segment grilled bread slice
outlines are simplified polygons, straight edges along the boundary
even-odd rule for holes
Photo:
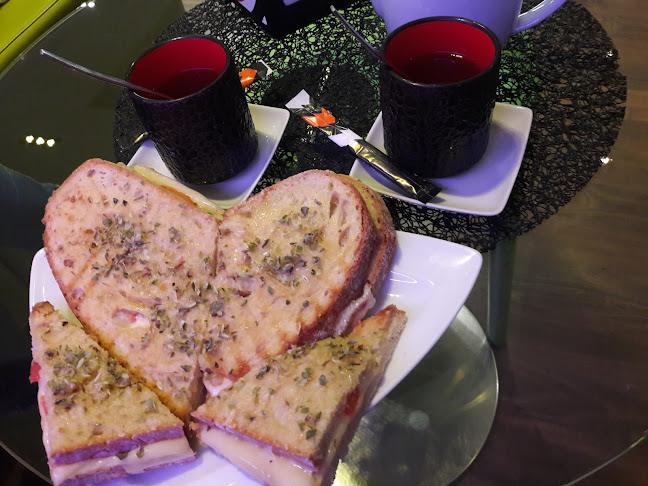
[[[79,167],[53,195],[46,209],[44,239],[49,264],[71,308],[88,329],[120,361],[155,390],[172,411],[185,420],[202,399],[201,372],[206,385],[215,392],[227,386],[263,360],[296,345],[348,331],[366,314],[390,267],[395,247],[395,234],[391,218],[381,198],[357,180],[324,171],[310,171],[281,182],[224,213],[224,221],[218,229],[223,213],[202,197],[147,168],[136,168],[135,172],[95,158]]]
[[[346,332],[355,322],[349,318],[349,311],[356,316],[360,304],[366,311],[374,302],[367,284],[378,237],[367,206],[359,192],[349,180],[327,171],[307,171],[277,183],[225,212],[220,228],[215,285],[220,293],[221,301],[213,307],[213,319],[205,337],[206,349],[201,358],[207,388],[214,394],[259,365],[265,358],[283,353],[290,347]]]
[[[336,337],[294,348],[282,355],[269,359],[260,367],[253,370],[215,397],[211,397],[191,415],[199,421],[194,426],[201,440],[245,472],[268,486],[312,486],[332,484],[339,459],[346,454],[347,447],[356,430],[363,411],[367,408],[380,382],[405,323],[405,313],[390,306],[360,323],[348,337]]]
[[[46,206],[44,242],[49,265],[70,307],[89,332],[116,358],[157,393],[161,399],[175,414],[184,419],[203,400],[204,390],[198,365],[198,354],[202,347],[201,335],[210,315],[209,307],[219,296],[209,283],[214,276],[214,263],[218,234],[218,219],[177,194],[122,167],[95,158],[82,164],[54,193]]]
[[[31,379],[38,382],[38,401],[45,448],[54,485],[72,486],[89,484],[174,464],[192,461],[195,457],[183,432],[183,422],[173,415],[151,390],[140,383],[121,366],[79,327],[63,319],[48,302],[35,305],[30,317],[33,359]]]

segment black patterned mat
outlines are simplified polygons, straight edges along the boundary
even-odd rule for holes
[[[468,245],[482,252],[492,249],[499,241],[516,237],[530,230],[555,213],[586,185],[601,165],[615,141],[625,113],[626,82],[617,65],[618,53],[603,28],[583,6],[568,0],[552,17],[532,29],[512,36],[503,53],[498,101],[528,106],[535,114],[524,159],[506,208],[498,216],[484,217],[431,209],[385,198],[398,230],[431,236]],[[263,32],[232,0],[206,0],[167,28],[158,39],[163,40],[186,34],[204,34],[216,37],[228,45],[241,69],[262,58],[276,71],[268,79],[256,82],[246,89],[250,103],[281,107],[302,88],[320,100],[344,124],[363,136],[367,134],[379,111],[377,64],[340,25],[338,20],[329,15],[278,40]],[[300,120],[292,116],[276,153],[256,191],[298,172],[313,168],[328,169],[347,174],[354,162],[354,156],[311,130]],[[127,98],[123,95],[117,107],[114,128],[116,161],[128,162],[138,147],[132,143],[143,130]],[[384,25],[368,1],[362,0],[342,12],[374,45],[379,45],[386,36]],[[526,8],[538,2],[524,2]]]

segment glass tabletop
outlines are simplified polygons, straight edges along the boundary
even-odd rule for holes
[[[0,220],[0,316],[4,338],[0,340],[0,363],[2,376],[0,396],[0,440],[16,456],[44,476],[48,475],[43,446],[34,447],[34,439],[40,435],[35,386],[26,386],[25,377],[29,375],[31,356],[28,323],[26,318],[30,268],[33,255],[42,245],[42,217],[45,203],[55,184],[59,184],[84,160],[95,157],[113,159],[112,126],[119,90],[64,69],[40,56],[39,49],[44,48],[104,72],[123,75],[132,59],[153,42],[161,30],[185,12],[182,3],[171,0],[138,0],[138,2],[96,2],[85,3],[49,32],[0,75],[0,110],[2,119],[0,141],[0,179],[2,183],[2,213]]]
[[[352,460],[345,470],[350,484],[393,484],[408,471],[416,470],[416,484],[439,484],[440,467],[431,454],[443,455],[443,464],[450,462],[448,444],[480,434],[489,434],[483,449],[456,484],[564,484],[607,460],[637,439],[646,428],[648,401],[645,324],[647,287],[641,233],[621,223],[622,217],[645,220],[645,158],[646,120],[631,110],[613,152],[609,153],[625,109],[625,99],[604,96],[597,101],[611,110],[600,124],[609,132],[564,144],[601,142],[592,153],[600,154],[597,167],[576,183],[582,191],[557,216],[519,239],[508,346],[495,351],[496,369],[490,351],[456,366],[474,374],[443,376],[449,354],[467,344],[461,333],[476,322],[467,308],[432,353],[374,415],[401,418],[375,422],[377,429],[363,428],[352,445]],[[138,146],[119,90],[76,75],[38,56],[39,46],[95,69],[120,76],[134,58],[156,39],[184,31],[204,32],[206,23],[220,25],[215,8],[225,1],[206,1],[184,16],[180,2],[152,0],[110,0],[83,7],[40,41],[0,77],[0,104],[3,121],[0,137],[0,164],[19,173],[11,190],[3,193],[3,213],[0,217],[0,308],[3,334],[0,356],[3,375],[0,393],[0,441],[33,469],[47,475],[33,385],[26,383],[31,359],[27,323],[29,270],[33,254],[42,246],[40,217],[49,192],[83,161],[93,157],[126,161]],[[627,38],[622,26],[641,25],[641,20],[624,17],[609,24],[603,21],[623,2],[610,0],[606,4],[584,1],[585,6],[568,2],[566,12],[527,37],[512,38],[513,45],[526,46],[541,32],[568,31],[562,45],[550,40],[537,56],[557,56],[551,59],[534,57],[546,69],[568,55],[570,42],[577,42],[582,58],[570,60],[569,65],[589,62],[585,54],[611,47],[594,86],[607,78],[616,90],[625,79],[618,69],[616,49],[636,56],[636,41],[624,41],[625,52],[616,43],[616,37]],[[492,430],[426,429],[432,412],[450,417],[454,410],[439,408],[440,398],[459,385],[470,388],[475,401],[462,404],[477,414],[494,412],[493,390],[483,395],[483,371],[499,377],[499,401]],[[640,447],[612,465],[590,484],[641,484],[648,471],[645,450]],[[570,177],[583,177],[574,168],[561,172],[559,164],[545,170],[534,162],[556,152],[540,142],[544,135],[557,140],[576,132],[561,132],[553,122],[541,125],[556,132],[533,134],[537,142],[527,160],[531,186],[535,177],[554,177],[560,184]],[[274,81],[255,87],[254,101],[280,105],[282,88],[323,73],[320,65],[303,66],[291,80],[283,63]],[[492,225],[508,235],[506,219],[474,220],[439,211],[434,217],[456,241],[469,241],[462,227],[479,236],[481,224]],[[351,82],[331,80],[324,88],[357,88],[375,102],[374,86],[359,86],[371,73],[355,71],[342,63],[327,72],[350,76]],[[414,232],[434,231],[422,210],[387,201],[394,216],[413,223],[403,229]],[[359,113],[344,104],[335,107],[367,133],[377,113],[376,108]],[[482,276],[466,305],[481,319],[487,290]],[[635,88],[644,91],[645,69],[631,59],[624,72]],[[382,455],[368,464],[361,460],[378,429]],[[277,158],[298,156],[291,144],[303,134],[295,125]],[[350,18],[361,27],[371,11],[367,2],[359,2]],[[584,93],[582,81],[566,71],[563,90]],[[25,472],[17,484],[38,484],[32,472]],[[340,155],[320,145],[318,159]],[[537,210],[548,217],[558,210],[540,203]],[[345,50],[359,52],[350,37],[341,42]],[[350,167],[353,157],[344,156],[336,162]],[[4,458],[0,465],[13,470],[13,459]],[[277,166],[268,174],[283,177]],[[519,192],[515,203],[527,204]],[[568,99],[577,104],[584,101],[577,96]],[[483,342],[472,342],[481,351]],[[389,443],[403,445],[396,451]]]

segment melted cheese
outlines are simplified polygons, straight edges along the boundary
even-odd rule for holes
[[[206,444],[238,468],[267,486],[319,486],[332,463],[344,434],[352,418],[345,415],[337,420],[335,433],[333,438],[329,443],[322,469],[313,471],[289,458],[274,453],[270,447],[259,445],[249,440],[238,438],[222,430],[215,428],[210,429],[203,425],[198,432],[199,438]]]
[[[375,304],[375,299],[371,291],[371,287],[369,284],[365,284],[363,294],[357,299],[351,302],[341,314],[335,327],[335,334],[338,335],[348,331],[348,327],[352,318],[357,321],[361,320],[366,314]]]
[[[72,478],[98,473],[118,467],[123,467],[127,474],[135,474],[168,464],[178,462],[195,456],[185,437],[172,439],[163,440],[131,450],[125,458],[120,459],[115,455],[107,457],[80,461],[75,463],[62,465],[51,465],[50,470],[52,479],[55,485]]]
[[[283,486],[288,484],[292,486],[316,486],[321,483],[322,477],[318,471],[311,471],[285,457],[277,455],[268,447],[263,447],[246,440],[238,438],[219,429],[214,428],[207,430],[203,428],[199,433],[200,439],[238,468],[253,477],[258,479],[267,486]]]
[[[219,375],[209,375],[205,374],[203,378],[203,382],[206,389],[209,395],[213,396],[217,396],[220,392],[234,383],[234,381],[223,377]]]

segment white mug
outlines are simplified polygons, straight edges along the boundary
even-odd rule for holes
[[[537,24],[553,13],[563,4],[566,0],[545,0],[526,12],[520,14],[522,4],[522,0],[371,0],[374,8],[380,17],[384,19],[388,33],[409,22],[421,18],[437,16],[447,16],[460,17],[473,20],[485,26],[494,32],[498,38],[502,47],[506,45],[510,35],[520,32]]]

